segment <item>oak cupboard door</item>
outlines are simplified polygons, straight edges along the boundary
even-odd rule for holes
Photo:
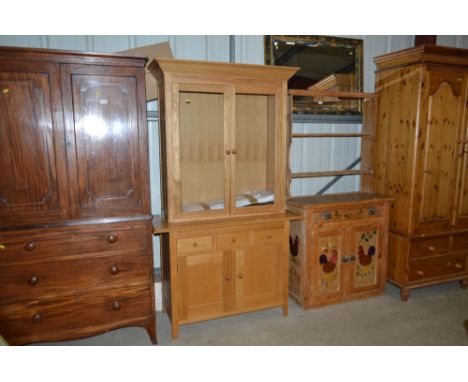
[[[133,68],[125,68],[70,65],[63,69],[63,82],[64,94],[68,95],[65,102],[69,117],[67,121],[69,161],[76,174],[76,184],[72,190],[74,205],[74,216],[79,217],[87,217],[142,212],[147,211],[147,205],[144,201],[148,186],[141,182],[146,176],[147,146],[141,142],[146,142],[146,122],[141,116],[145,112],[139,88],[144,85],[141,80],[141,71]]]
[[[337,302],[341,301],[344,297],[345,291],[345,272],[343,260],[346,255],[344,252],[345,248],[345,228],[328,228],[311,233],[313,242],[312,249],[312,260],[310,266],[311,279],[310,283],[312,291],[311,298],[314,304]]]
[[[235,271],[233,276],[237,284],[236,288],[237,298],[237,310],[244,310],[259,309],[263,307],[282,304],[282,289],[283,269],[282,265],[283,253],[283,246],[281,245],[274,245],[250,246],[243,249],[236,250],[235,255],[235,260],[236,264]]]
[[[460,147],[459,140],[461,133],[464,105],[464,85],[466,78],[462,73],[452,72],[440,72],[430,70],[426,73],[425,98],[421,112],[421,135],[418,150],[417,187],[417,196],[415,202],[415,230],[420,232],[430,230],[448,230],[453,222],[453,215],[456,208],[457,167]]]
[[[67,206],[66,191],[66,168],[61,159],[64,151],[62,117],[61,119],[59,73],[57,64],[9,62],[0,64],[0,198],[0,222],[8,224],[27,223],[28,221],[41,222],[66,218]]]
[[[235,296],[233,291],[234,281],[232,275],[232,252],[226,251],[224,252],[218,252],[195,254],[177,257],[178,291],[178,305],[179,321],[186,322],[211,318],[221,315],[230,310],[234,310]]]
[[[350,273],[348,286],[350,294],[380,289],[385,281],[385,277],[381,276],[383,271],[382,252],[383,248],[382,244],[382,237],[383,225],[374,223],[369,223],[364,225],[354,226],[348,230],[348,256],[350,265],[349,270]]]

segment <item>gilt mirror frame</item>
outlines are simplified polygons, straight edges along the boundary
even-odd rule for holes
[[[304,35],[264,35],[265,64],[270,65],[298,66],[302,68],[289,81],[288,88],[300,89],[363,92],[363,40],[337,37]],[[324,102],[308,97],[294,97],[293,114],[302,114],[355,115],[361,115],[361,104],[358,100],[342,101],[329,99]],[[340,85],[336,74],[346,74],[346,85]],[[309,55],[314,70],[305,67],[299,63],[307,61]],[[337,60],[345,61],[344,66],[339,62],[333,59],[334,54],[338,55]],[[344,59],[346,55],[350,56],[349,63]],[[324,48],[319,53],[316,49]],[[303,49],[309,49],[305,53]]]

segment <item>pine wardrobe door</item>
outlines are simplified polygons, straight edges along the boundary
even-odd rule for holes
[[[148,182],[146,112],[143,68],[117,67],[101,67],[89,65],[66,65],[63,70],[62,83],[67,113],[68,156],[70,164],[73,169],[71,193],[75,217],[80,218],[131,214],[136,213],[146,213],[150,210],[147,202]]]
[[[1,155],[0,166],[0,219],[1,225],[40,223],[66,218],[67,210],[66,191],[66,179],[66,166],[64,162],[65,155],[61,106],[59,68],[58,64],[6,61],[0,63],[0,151]]]

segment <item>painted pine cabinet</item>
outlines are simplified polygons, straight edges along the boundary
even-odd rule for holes
[[[305,309],[378,295],[384,293],[387,252],[387,242],[389,199],[378,195],[361,193],[361,194],[336,195],[298,197],[288,200],[288,208],[304,215],[305,220],[291,222],[289,273],[289,294]]]
[[[467,118],[468,50],[431,46],[421,46],[375,58],[377,67],[376,90],[379,96],[379,105],[374,184],[375,191],[395,197],[390,216],[389,259],[388,279],[400,288],[402,300],[407,300],[411,289],[439,283],[459,280],[462,287],[467,287],[468,279],[467,247],[463,247],[468,233],[467,207],[468,203],[466,169],[468,161],[467,155],[468,129]]]

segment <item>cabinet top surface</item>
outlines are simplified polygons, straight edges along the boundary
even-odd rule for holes
[[[303,220],[302,216],[286,210],[286,213],[261,215],[254,217],[251,216],[234,218],[232,217],[220,219],[209,219],[174,223],[170,223],[162,219],[158,215],[153,217],[153,233],[156,234],[166,233],[174,231],[181,231],[202,228],[222,227],[249,224],[257,224],[282,221]]]
[[[289,204],[302,207],[308,207],[325,206],[339,204],[341,205],[346,204],[354,204],[363,202],[372,202],[392,200],[392,198],[384,196],[380,194],[372,193],[345,193],[341,194],[319,195],[296,197],[291,198],[286,203]]]
[[[375,57],[374,60],[378,69],[382,69],[392,67],[412,64],[427,63],[438,64],[455,65],[468,66],[468,49],[464,49],[441,46],[433,45],[422,45],[394,52]]]
[[[147,57],[135,56],[121,54],[109,53],[84,52],[80,51],[50,49],[30,48],[16,47],[0,46],[0,60],[7,60],[18,59],[34,61],[45,61],[61,63],[82,63],[106,65],[123,65],[144,67],[148,59]]]
[[[270,78],[280,80],[287,80],[295,74],[301,68],[297,67],[262,65],[220,62],[214,62],[187,60],[167,59],[154,59],[149,66],[149,70],[153,72],[161,71],[165,73],[191,74],[212,76],[217,75],[234,76],[252,78]]]

